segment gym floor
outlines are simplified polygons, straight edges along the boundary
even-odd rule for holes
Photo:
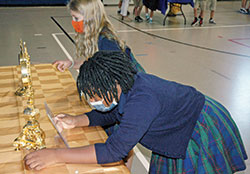
[[[128,23],[120,22],[117,13],[117,6],[105,6],[106,11],[118,34],[127,44],[132,50],[136,58],[148,73],[154,74],[166,79],[193,86],[200,91],[222,103],[230,112],[238,127],[241,133],[245,147],[249,157],[250,143],[249,135],[250,129],[250,38],[250,15],[244,15],[239,13],[240,1],[219,1],[215,15],[216,26],[208,23],[209,15],[209,10],[206,11],[204,21],[204,27],[190,27],[193,20],[193,10],[191,6],[187,5],[183,6],[183,10],[187,19],[187,24],[184,26],[184,18],[180,15],[173,17],[167,18],[165,27],[162,24],[164,16],[157,11],[153,18],[153,24],[132,22]],[[19,40],[21,39],[27,43],[28,51],[31,56],[31,62],[34,64],[45,63],[51,63],[56,60],[71,59],[74,55],[74,46],[69,38],[74,38],[74,33],[71,23],[71,18],[66,8],[62,6],[60,7],[55,6],[51,7],[0,7],[0,66],[18,65],[17,57],[19,52]],[[132,168],[132,174],[144,174],[148,171],[150,156],[150,152],[138,144],[135,149],[135,155]],[[247,160],[247,170],[238,173],[243,174],[250,174],[250,160]],[[132,12],[134,7],[130,5],[129,10],[131,12],[130,17],[134,19]],[[71,70],[73,76],[76,77],[78,72]],[[145,17],[144,8],[140,16]],[[64,34],[62,29],[68,33],[69,37]]]

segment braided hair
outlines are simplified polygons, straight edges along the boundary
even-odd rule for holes
[[[104,98],[105,102],[112,102],[114,97],[118,102],[118,94],[116,85],[119,84],[122,90],[125,94],[130,90],[134,83],[134,76],[136,73],[136,71],[127,55],[121,51],[97,51],[91,58],[86,61],[81,65],[79,74],[77,80],[77,89],[81,100],[81,94],[83,93],[86,97],[87,95],[92,98],[96,93],[100,98]]]

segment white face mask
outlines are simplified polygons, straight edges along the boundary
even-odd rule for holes
[[[91,106],[92,106],[97,110],[102,112],[106,112],[111,110],[118,104],[115,100],[114,98],[113,102],[109,105],[111,106],[106,107],[103,103],[104,99],[100,100],[102,101],[90,102],[89,102]]]

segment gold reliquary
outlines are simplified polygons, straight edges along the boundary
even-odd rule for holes
[[[30,57],[27,51],[27,48],[25,42],[20,41],[20,52],[18,56],[19,64],[20,67],[21,65],[21,84],[22,84],[15,93],[18,96],[22,96],[26,98],[27,98],[27,107],[24,109],[23,114],[24,117],[27,122],[23,127],[22,131],[19,135],[14,141],[13,145],[15,146],[15,150],[25,149],[29,150],[33,149],[34,150],[45,148],[45,135],[44,131],[40,128],[40,123],[36,120],[39,118],[40,114],[39,109],[35,108],[34,104],[35,98],[34,94],[34,90],[32,86],[31,71]]]
[[[17,90],[15,93],[17,96],[22,96],[27,94],[28,86],[30,86],[31,80],[31,72],[30,61],[30,57],[27,51],[26,43],[21,41],[20,42],[20,53],[18,55],[18,59],[19,65],[21,69],[21,85]]]

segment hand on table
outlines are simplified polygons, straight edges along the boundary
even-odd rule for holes
[[[25,156],[24,161],[26,165],[27,165],[29,169],[40,170],[44,168],[53,164],[55,164],[59,162],[59,160],[57,158],[57,153],[56,149],[41,149],[43,150],[39,150],[32,152]]]
[[[55,65],[57,69],[61,72],[63,72],[67,69],[72,65],[72,62],[69,60],[58,60],[54,62],[53,61],[52,65]]]
[[[56,115],[53,119],[53,120],[59,131],[60,132],[62,132],[64,128],[65,129],[71,129],[76,127],[76,117],[66,114],[60,114]]]

